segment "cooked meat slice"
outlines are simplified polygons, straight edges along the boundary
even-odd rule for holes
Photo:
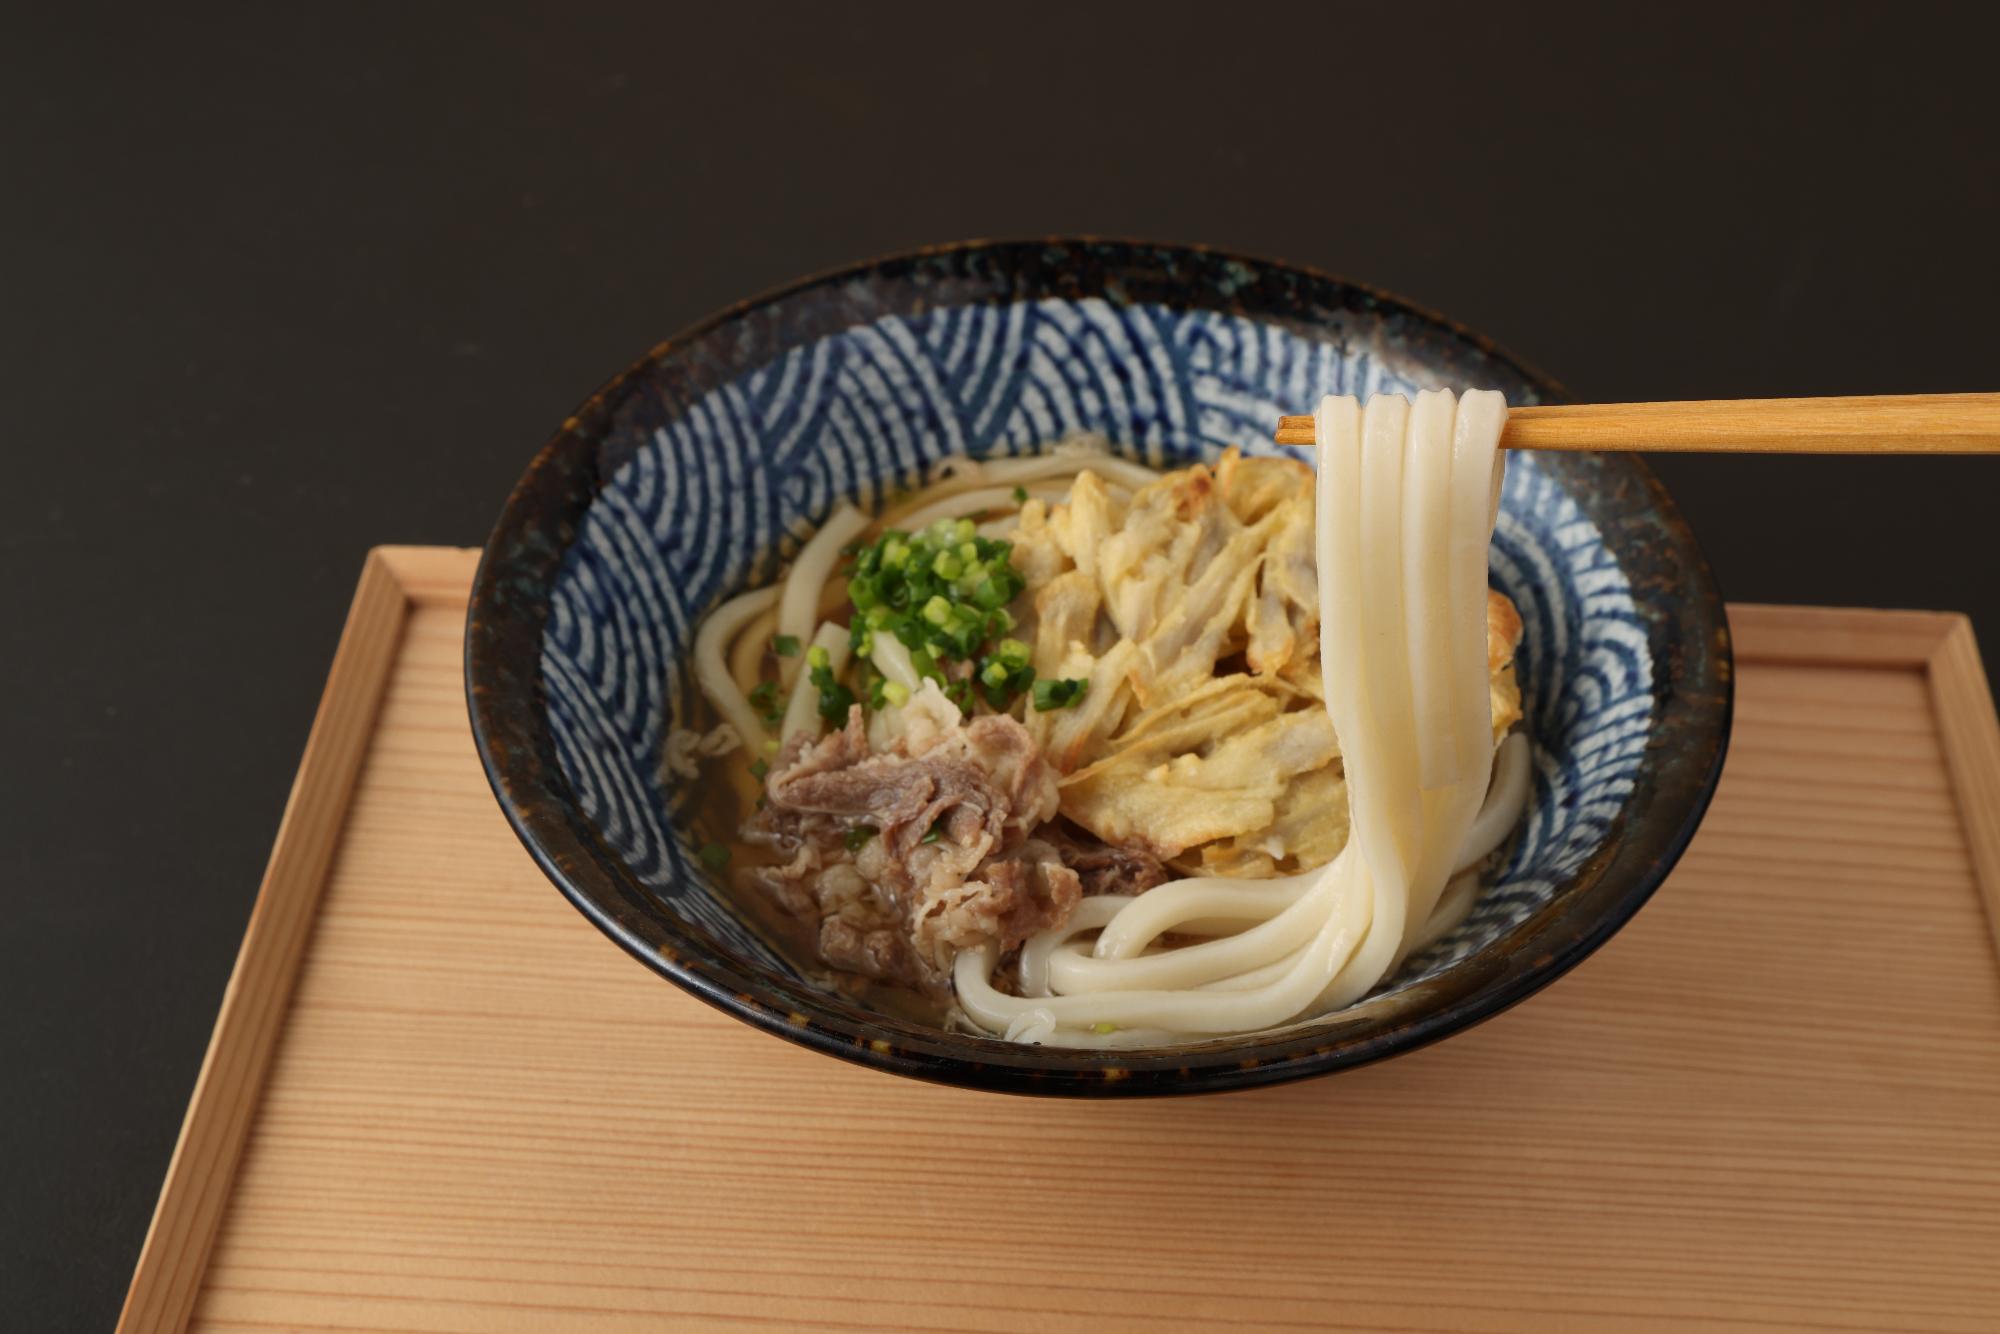
[[[913,938],[918,954],[942,970],[956,951],[997,941],[1003,953],[1016,947],[1034,933],[1065,921],[1081,896],[1081,880],[1075,871],[1064,865],[1055,847],[1039,840],[1028,840],[1007,857],[988,860],[979,867],[975,879],[937,889],[914,913]]]
[[[1016,931],[1065,917],[1080,891],[1077,879],[1045,845],[1050,868],[1022,855],[1030,832],[1053,816],[1057,806],[1056,777],[1025,728],[1009,716],[984,716],[970,722],[929,682],[902,711],[900,733],[888,751],[870,751],[858,706],[843,730],[813,744],[792,744],[766,782],[766,806],[747,824],[744,836],[792,858],[784,868],[761,868],[749,877],[791,911],[821,918],[821,952],[829,964],[891,980],[940,982],[952,951],[982,938],[1018,944]],[[882,933],[894,928],[906,951],[891,950]],[[865,839],[857,851],[848,849],[850,835]]]
[[[929,979],[928,971],[915,955],[903,914],[891,903],[885,901],[851,864],[839,863],[827,868],[817,879],[818,909],[822,914],[817,942],[821,957],[830,967],[904,985],[923,986]]]
[[[1065,864],[1078,874],[1085,895],[1134,895],[1163,883],[1169,876],[1161,861],[1144,850],[1108,844],[1066,822],[1057,822],[1045,827],[1038,837],[1055,847]]]

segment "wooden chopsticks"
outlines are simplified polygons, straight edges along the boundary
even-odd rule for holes
[[[1510,409],[1500,443],[1508,449],[1638,451],[1647,452],[1852,454],[2000,454],[2000,393],[1966,393],[1828,398],[1765,399],[1522,407]],[[1314,445],[1314,416],[1281,416],[1275,438],[1278,444]]]

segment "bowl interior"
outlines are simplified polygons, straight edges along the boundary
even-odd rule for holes
[[[838,500],[872,507],[945,455],[1018,456],[1078,430],[1101,434],[1119,454],[1159,468],[1215,458],[1229,445],[1266,454],[1277,415],[1310,409],[1322,393],[1406,392],[1436,386],[1498,388],[1517,406],[1542,400],[1548,387],[1468,335],[1411,309],[1324,279],[1175,251],[1201,273],[1157,273],[1128,251],[1097,272],[1080,263],[995,259],[991,248],[940,266],[921,260],[824,281],[732,313],[648,358],[594,400],[555,446],[589,466],[565,474],[571,513],[538,565],[547,596],[535,649],[545,785],[574,804],[564,815],[596,866],[554,856],[556,877],[602,924],[671,973],[686,963],[769,1024],[779,1012],[801,1033],[831,1029],[864,1044],[873,1033],[922,1060],[1018,1061],[986,1039],[923,1032],[815,991],[695,860],[690,787],[662,767],[665,733],[696,704],[688,658],[699,621],[720,600],[769,580]],[[1708,737],[1720,763],[1717,718],[1686,719],[1690,629],[1719,606],[1697,554],[1642,465],[1617,456],[1518,455],[1511,458],[1491,560],[1491,582],[1515,600],[1526,626],[1518,667],[1535,758],[1534,796],[1508,863],[1465,923],[1355,1009],[1289,1036],[1290,1050],[1385,1042],[1443,1008],[1499,1008],[1527,953],[1594,944],[1638,905],[1687,833],[1655,829],[1622,882],[1602,883],[1663,775],[1652,760],[1669,721]],[[1183,1066],[1200,1055],[1268,1049],[1268,1036],[1173,1048]],[[1690,829],[1708,790],[1697,782],[1665,823]],[[614,897],[588,888],[606,874],[618,882]],[[1568,901],[1597,920],[1564,920]]]

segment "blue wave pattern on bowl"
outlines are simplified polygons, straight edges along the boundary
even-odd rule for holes
[[[1084,300],[959,307],[877,321],[815,340],[701,397],[673,420],[629,422],[642,441],[593,502],[555,588],[540,664],[558,760],[584,811],[672,911],[775,972],[794,972],[731,912],[728,894],[696,867],[690,834],[673,819],[689,794],[661,771],[665,732],[693,703],[688,657],[699,620],[722,599],[769,579],[840,498],[870,506],[945,455],[1016,456],[1079,429],[1105,435],[1121,454],[1158,467],[1214,458],[1232,443],[1254,453],[1278,452],[1267,433],[1278,414],[1309,408],[1323,393],[1417,392],[1435,377],[1391,343],[1331,342],[1244,317]],[[1535,794],[1509,862],[1461,927],[1407,964],[1393,986],[1409,985],[1488,945],[1528,918],[1598,848],[1631,788],[1653,718],[1653,664],[1627,581],[1597,530],[1529,454],[1511,458],[1491,560],[1492,581],[1518,605],[1527,629],[1517,666],[1536,755]]]

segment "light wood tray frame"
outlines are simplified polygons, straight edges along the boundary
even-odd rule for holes
[[[676,1327],[971,1329],[1392,1326],[1401,1329],[1682,1328],[1695,1321],[1761,1327],[1990,1329],[2000,1312],[2000,733],[1969,623],[1950,614],[1734,606],[1739,686],[1736,742],[1715,805],[1685,860],[1648,909],[1597,957],[1515,1012],[1424,1052],[1336,1078],[1220,1098],[1135,1104],[1051,1103],[933,1088],[838,1064],[733,1023],[631,964],[544,883],[497,813],[470,744],[459,676],[459,633],[476,552],[392,546],[370,553],[128,1296],[119,1329],[600,1330]]]

